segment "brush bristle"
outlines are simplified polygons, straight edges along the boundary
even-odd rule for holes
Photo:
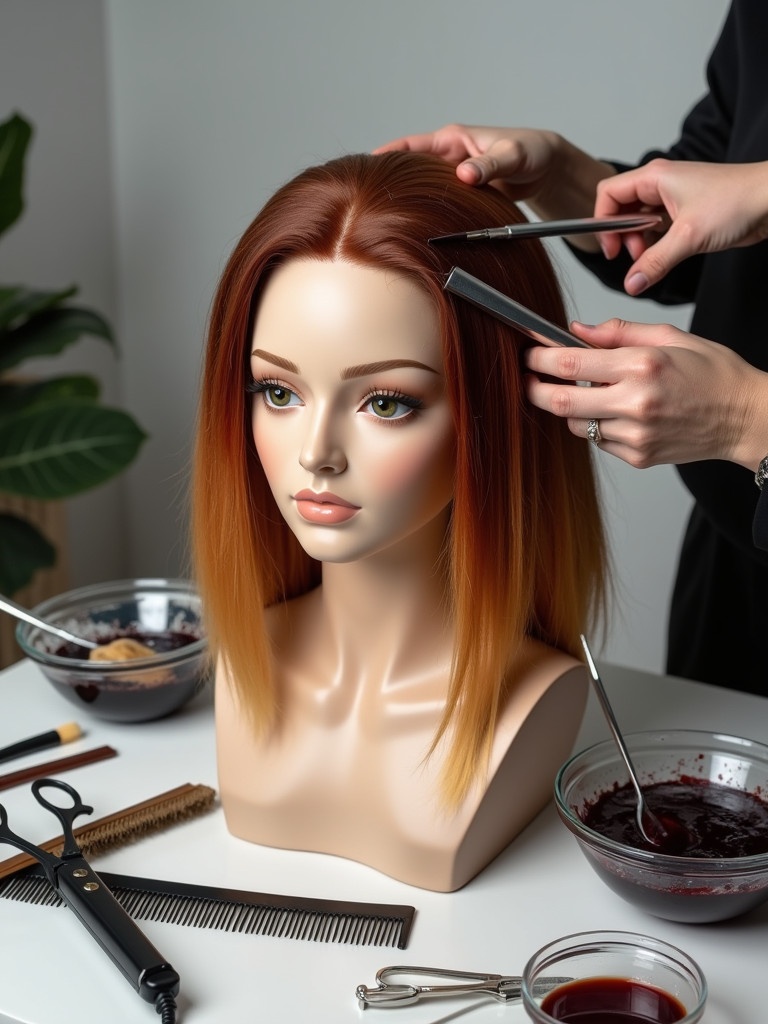
[[[95,856],[135,841],[145,836],[205,813],[213,807],[216,794],[212,788],[197,784],[184,792],[147,807],[141,807],[118,819],[93,824],[86,833],[78,836],[78,842],[85,857]]]
[[[204,813],[213,807],[216,795],[215,790],[205,785],[188,783],[113,814],[76,828],[73,832],[82,851],[85,856],[106,852],[145,836]],[[36,859],[29,854],[21,853],[0,862],[0,880],[34,864]],[[61,854],[63,847],[63,836],[58,836],[39,844],[41,848],[57,856]]]

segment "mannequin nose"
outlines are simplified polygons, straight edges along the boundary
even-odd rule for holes
[[[337,474],[343,471],[347,465],[347,461],[343,446],[336,435],[331,416],[325,413],[319,413],[313,419],[310,430],[305,438],[299,458],[300,465],[309,472],[316,473]]]

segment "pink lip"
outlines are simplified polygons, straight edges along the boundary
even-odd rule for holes
[[[318,494],[310,490],[306,489],[298,492],[293,496],[300,516],[308,522],[317,524],[330,525],[340,524],[349,520],[359,511],[359,507],[350,503],[330,492],[323,492]]]

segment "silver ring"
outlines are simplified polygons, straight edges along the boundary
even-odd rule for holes
[[[599,421],[596,419],[590,419],[587,424],[586,437],[591,442],[597,447],[601,443],[602,437],[599,427]]]

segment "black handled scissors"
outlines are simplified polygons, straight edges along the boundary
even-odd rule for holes
[[[64,845],[60,856],[56,856],[14,833],[9,826],[5,807],[0,803],[0,843],[8,844],[34,857],[41,865],[50,884],[96,940],[144,1000],[155,1004],[158,1013],[163,1013],[163,1021],[172,1021],[175,1010],[174,998],[179,992],[179,976],[145,936],[114,897],[109,889],[83,856],[73,833],[73,822],[82,815],[92,813],[93,808],[84,804],[76,790],[65,782],[50,778],[41,778],[32,783],[32,792],[38,803],[54,815],[62,826]],[[64,791],[71,800],[71,804],[64,806],[52,802],[42,793],[46,788]]]

